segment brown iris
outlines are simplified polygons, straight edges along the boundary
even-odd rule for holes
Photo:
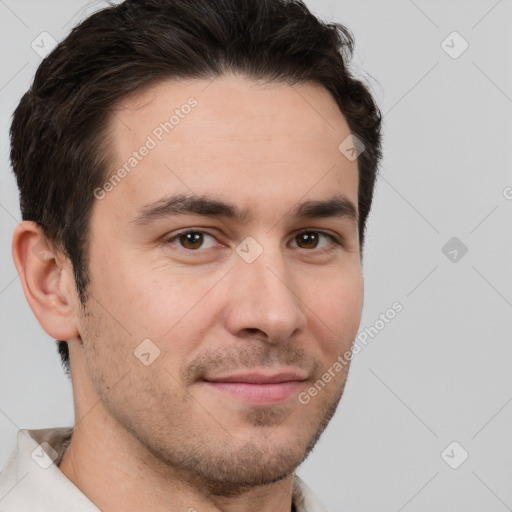
[[[319,238],[319,234],[314,232],[304,232],[296,236],[296,240],[299,247],[308,249],[315,248],[318,244]]]
[[[196,249],[200,248],[203,243],[204,237],[203,233],[195,232],[189,232],[183,234],[179,236],[179,239],[184,248],[189,249]]]

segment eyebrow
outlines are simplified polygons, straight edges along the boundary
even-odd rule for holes
[[[139,209],[138,213],[131,223],[144,226],[163,218],[182,215],[194,215],[212,217],[221,217],[241,223],[245,223],[253,219],[249,209],[241,209],[235,204],[203,195],[175,194],[177,195],[166,196],[154,202],[145,205]],[[325,200],[310,200],[303,202],[296,206],[287,214],[300,220],[319,218],[345,218],[355,223],[358,221],[358,213],[355,204],[343,195],[338,195]]]

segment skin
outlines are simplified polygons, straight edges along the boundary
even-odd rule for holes
[[[340,193],[357,207],[358,163],[345,158],[337,147],[351,132],[329,91],[316,85],[261,84],[245,77],[228,75],[211,82],[199,80],[166,81],[123,100],[109,124],[113,174],[169,114],[193,96],[199,103],[125,178],[93,206],[90,225],[89,272],[91,283],[85,310],[79,306],[69,260],[60,252],[51,248],[43,259],[31,250],[42,241],[42,233],[33,222],[24,221],[15,229],[13,254],[27,300],[43,328],[52,338],[69,340],[76,424],[73,439],[59,467],[103,512],[119,510],[261,512],[290,511],[294,471],[306,457],[334,413],[345,387],[348,365],[305,406],[297,398],[298,392],[309,389],[353,343],[360,321],[363,291],[357,221],[346,217],[298,219],[290,213],[297,204],[307,200],[326,200]],[[306,379],[292,396],[277,405],[257,406],[209,387],[201,378],[258,370],[272,374],[284,368],[300,371]],[[253,217],[244,223],[221,217],[191,215],[167,216],[145,226],[131,222],[143,206],[171,193],[206,195],[245,207]],[[163,241],[184,228],[207,232],[199,249],[190,248],[186,240]],[[264,251],[254,262],[248,264],[235,250],[250,235]],[[161,354],[147,367],[133,353],[145,338],[159,348]],[[305,244],[297,233],[317,230],[343,240],[343,247],[320,233],[317,246]]]

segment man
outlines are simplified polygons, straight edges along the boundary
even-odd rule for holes
[[[74,30],[40,65],[32,86],[16,108],[11,129],[11,159],[20,190],[23,219],[13,235],[13,255],[27,301],[45,331],[59,342],[59,351],[73,384],[75,427],[19,431],[17,449],[6,465],[0,480],[0,511],[255,511],[318,512],[326,509],[294,472],[311,451],[336,410],[346,382],[352,344],[359,326],[363,295],[361,263],[364,232],[381,152],[380,114],[368,90],[346,70],[354,42],[344,26],[319,22],[300,1],[274,0],[130,0],[92,15]]]

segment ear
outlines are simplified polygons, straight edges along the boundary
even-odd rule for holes
[[[12,253],[14,261],[27,302],[44,330],[54,339],[67,341],[78,336],[76,313],[78,302],[71,265],[68,258],[58,251],[51,249],[39,225],[31,221],[22,221],[15,229],[12,242]]]

